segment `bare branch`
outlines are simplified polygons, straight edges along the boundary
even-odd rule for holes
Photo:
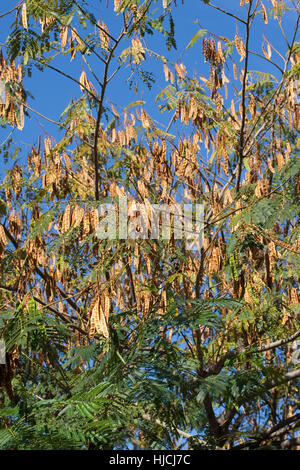
[[[240,22],[246,25],[247,23],[246,21],[239,17],[235,15],[234,14],[227,11],[211,3],[208,3],[208,5],[217,10],[229,16],[234,18]]]

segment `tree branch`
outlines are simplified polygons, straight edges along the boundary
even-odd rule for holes
[[[239,192],[240,186],[240,182],[242,171],[243,164],[245,135],[246,115],[246,90],[248,70],[249,52],[250,25],[251,18],[251,14],[252,0],[250,0],[248,11],[246,27],[245,58],[245,64],[243,76],[242,93],[242,116],[240,132],[238,163],[236,181],[236,192]]]
[[[5,13],[0,15],[0,19],[8,15],[17,9],[20,8],[20,7],[22,3],[22,1],[20,1],[14,8],[9,11]]]
[[[102,114],[103,110],[103,103],[106,89],[108,82],[108,71],[111,60],[114,52],[125,33],[123,28],[119,37],[116,41],[114,45],[110,50],[109,55],[105,64],[103,82],[99,103],[96,123],[95,130],[94,146],[93,150],[94,156],[95,181],[95,198],[97,202],[99,199],[99,176],[98,153],[98,143],[100,124]]]
[[[216,375],[220,373],[224,366],[226,361],[230,359],[233,359],[237,357],[241,354],[256,354],[269,351],[271,350],[289,343],[297,339],[300,335],[300,329],[291,335],[281,340],[278,340],[263,346],[257,348],[253,350],[248,350],[245,348],[238,348],[228,352],[220,359],[210,371],[210,375]]]
[[[246,25],[247,24],[246,21],[239,17],[219,7],[209,2],[208,5],[213,8],[229,16],[234,18],[240,22]]]

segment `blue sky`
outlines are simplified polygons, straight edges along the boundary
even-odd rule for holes
[[[160,35],[150,36],[145,38],[148,47],[153,50],[165,56],[172,61],[184,62],[190,76],[194,74],[206,75],[208,67],[204,64],[200,40],[193,48],[186,50],[187,45],[197,30],[204,28],[218,35],[227,37],[232,39],[237,31],[243,37],[245,28],[237,21],[211,8],[199,0],[185,0],[184,6],[177,0],[178,7],[174,9],[174,15],[177,46],[177,50],[168,51]],[[32,108],[56,121],[72,99],[77,99],[80,95],[79,86],[53,71],[46,69],[42,73],[33,66],[31,78],[24,78],[24,87],[33,95],[34,99],[29,98],[28,103]],[[162,63],[154,59],[144,62],[144,68],[153,72],[156,82],[150,92],[145,86],[141,86],[137,94],[129,90],[128,86],[125,81],[129,74],[128,69],[116,76],[109,86],[106,98],[121,107],[126,107],[131,101],[142,100],[147,101],[146,108],[156,119],[167,124],[169,116],[160,115],[154,105],[154,100],[157,94],[167,85],[164,79]],[[56,126],[30,112],[30,119],[27,118],[23,132],[16,129],[13,132],[14,142],[22,146],[22,161],[27,155],[27,151],[37,142],[39,134],[44,137],[48,134],[53,135],[57,140],[62,134]],[[255,32],[250,41],[250,48],[261,53],[261,40],[263,33],[279,51],[285,50],[285,45],[279,28],[275,20],[270,20],[269,25],[265,25],[260,14],[256,20]],[[111,14],[111,9],[106,9],[106,1],[93,0],[91,10],[97,19],[102,18],[112,33],[117,33],[117,26],[115,16]],[[76,59],[71,63],[68,56],[56,59],[52,64],[78,79],[84,65],[78,53]],[[278,74],[277,70],[265,61],[254,55],[250,57],[250,70],[253,69]],[[10,25],[15,17],[15,11],[8,16],[0,19],[0,43],[5,43],[10,32]],[[215,0],[214,4],[242,16],[242,11],[239,6],[240,0]],[[0,15],[13,7],[18,2],[14,1],[1,1],[0,8]],[[285,20],[287,27],[287,37],[291,36],[293,32],[293,17],[289,14]],[[103,66],[99,61],[90,61],[95,73],[101,78]],[[0,129],[0,145],[5,141],[12,131],[8,125],[5,129]],[[10,162],[7,167],[1,159],[0,169],[9,168],[14,164]],[[271,7],[271,1],[265,0],[266,7]],[[246,16],[245,8],[242,17]]]

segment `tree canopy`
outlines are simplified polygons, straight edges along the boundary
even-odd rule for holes
[[[297,342],[300,337],[299,317],[300,241],[299,217],[300,185],[299,85],[300,81],[299,1],[267,0],[214,1],[136,0],[22,0],[0,15],[0,22],[8,27],[1,32],[0,70],[1,170],[0,198],[0,337],[7,351],[0,367],[0,449],[296,449],[300,443],[299,380],[300,374]],[[148,235],[153,223],[153,205],[167,208],[175,204],[203,205],[203,243],[199,249],[188,249],[185,239],[178,239],[171,223],[169,235],[125,237],[117,230],[115,239],[99,237],[100,207],[115,207],[118,221],[120,198],[127,198],[130,213],[127,220],[139,228],[142,219]],[[34,94],[42,95],[46,107],[40,108]],[[190,28],[178,34],[183,21],[190,21]],[[39,137],[33,127],[36,117],[39,122]],[[70,103],[62,107],[64,92]]]

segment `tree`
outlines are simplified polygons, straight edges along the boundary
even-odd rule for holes
[[[25,0],[0,17],[8,21],[16,14],[8,39],[2,43],[0,78],[6,93],[0,109],[2,128],[29,129],[31,117],[37,115],[52,127],[32,143],[30,151],[11,136],[1,146],[2,157],[10,168],[1,183],[1,237],[0,327],[6,350],[6,363],[0,366],[1,405],[0,412],[0,448],[5,449],[124,449],[130,447],[141,449],[247,449],[270,448],[294,449],[300,444],[299,381],[300,371],[298,367],[300,247],[299,228],[300,173],[299,140],[299,86],[300,50],[297,38],[300,17],[299,2],[275,0],[232,2],[231,9],[199,0],[199,10],[227,22],[228,38],[206,27],[187,38],[186,56],[193,64],[185,65],[177,48],[175,25],[180,25],[180,14],[191,6],[171,0],[120,0],[100,2],[101,18],[96,15],[93,2],[86,0]],[[184,239],[176,239],[173,225],[169,237],[148,238],[142,235],[141,220],[148,231],[153,225],[154,203],[165,207],[176,204],[204,204],[204,240],[200,250],[189,250]],[[30,104],[31,94],[25,87],[38,72],[41,78],[56,74],[63,86],[77,84],[77,95],[64,111],[57,102],[57,120],[50,118]],[[116,239],[99,238],[99,227],[108,211],[99,214],[99,207],[118,207],[119,197],[128,197],[131,222],[142,236],[125,239],[117,230]],[[114,102],[116,80],[122,95],[123,103]],[[202,55],[201,70],[194,71],[195,55]],[[162,72],[166,82],[156,91]]]

